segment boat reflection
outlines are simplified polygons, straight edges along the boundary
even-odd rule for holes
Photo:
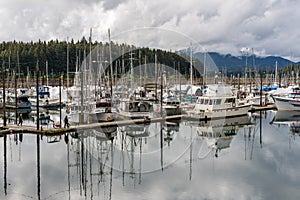
[[[233,139],[237,134],[238,130],[242,128],[249,127],[253,126],[253,122],[252,124],[251,119],[249,116],[243,116],[241,117],[229,118],[218,120],[213,120],[206,123],[204,122],[199,122],[196,127],[197,133],[197,135],[205,141],[207,145],[207,147],[213,151],[215,157],[219,157],[221,150],[229,148],[231,143]],[[193,124],[194,126],[197,124]]]
[[[271,123],[280,124],[286,124],[284,123],[288,124],[292,122],[296,122],[299,121],[300,117],[300,111],[277,111]]]
[[[289,127],[290,133],[291,135],[300,134],[300,121],[299,123],[300,115],[300,111],[292,111],[288,110],[290,111],[277,111],[272,120],[270,123],[278,126],[279,128],[282,124],[282,126],[287,126]]]
[[[263,120],[265,148],[260,148],[258,144],[259,138],[259,119],[255,119],[256,125],[253,129],[252,118],[242,117],[194,123],[186,122],[165,121],[144,126],[133,125],[120,127],[84,130],[58,135],[36,135],[24,133],[20,134],[8,134],[0,136],[1,169],[2,173],[0,199],[125,199],[153,199],[162,197],[152,194],[159,190],[164,191],[166,195],[170,195],[170,199],[176,199],[181,191],[188,191],[190,196],[182,196],[182,199],[200,198],[202,193],[213,199],[219,199],[223,197],[224,187],[231,188],[237,184],[251,188],[246,197],[252,198],[261,182],[265,184],[276,175],[279,169],[286,169],[291,172],[288,176],[291,188],[297,174],[296,161],[298,157],[299,147],[299,140],[295,140],[293,149],[288,149],[286,144],[287,140],[286,134],[289,128],[283,126],[275,133],[274,126],[269,124],[270,117],[276,113],[268,112],[268,118]],[[223,184],[215,188],[222,195],[209,196],[216,181]],[[279,113],[274,121],[278,123],[282,113]],[[245,150],[245,159],[250,159],[251,163],[243,160],[244,148]],[[297,122],[295,117],[291,119],[282,121]],[[238,195],[242,197],[246,191],[242,190]],[[197,187],[201,178],[203,187]],[[283,177],[281,172],[278,177],[278,182]],[[280,189],[283,185],[279,184],[276,189]],[[251,181],[246,185],[241,185],[248,181]],[[252,175],[254,180],[248,179]],[[299,193],[295,190],[295,197]],[[179,193],[173,194],[176,189]],[[234,199],[233,195],[227,198]],[[256,159],[251,159],[254,154]],[[276,162],[280,165],[272,165]],[[239,180],[235,179],[239,175]]]
[[[83,130],[76,132],[67,133],[63,135],[55,135],[36,136],[37,178],[37,189],[35,195],[38,199],[45,196],[44,188],[41,173],[46,161],[41,156],[45,150],[45,145],[53,151],[57,148],[61,154],[61,146],[65,153],[67,163],[57,164],[60,169],[65,169],[67,176],[56,178],[56,181],[64,181],[67,188],[64,193],[58,193],[54,190],[50,190],[49,197],[55,193],[62,195],[59,199],[112,199],[112,194],[120,184],[124,187],[130,187],[134,188],[138,185],[142,184],[143,174],[159,170],[163,172],[169,168],[182,156],[184,157],[189,156],[190,171],[189,176],[192,180],[192,167],[193,155],[197,147],[192,140],[196,137],[207,141],[209,148],[213,149],[216,157],[219,156],[222,149],[229,148],[232,140],[236,134],[238,129],[247,125],[251,124],[251,120],[245,116],[243,117],[226,119],[225,124],[223,120],[211,121],[206,124],[194,125],[190,127],[186,126],[181,127],[180,121],[167,121],[155,124],[141,125],[135,125],[119,127],[111,127]],[[4,191],[7,192],[7,180],[5,177]],[[180,128],[185,128],[186,132],[180,132]],[[22,134],[19,141],[22,141],[24,136]],[[41,142],[41,138],[49,143]],[[7,140],[5,138],[5,149]],[[224,124],[222,127],[218,124]],[[7,172],[7,168],[3,171]],[[7,159],[5,156],[5,163]]]

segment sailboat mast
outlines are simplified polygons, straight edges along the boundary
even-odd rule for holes
[[[277,84],[277,76],[278,70],[277,72],[278,68],[278,63],[276,60],[275,65],[275,78],[274,76],[275,80],[274,83]]]
[[[133,52],[131,52],[130,55],[130,73],[131,71],[130,76],[130,82],[131,80],[130,84],[131,83],[130,87],[133,88]]]
[[[158,90],[157,85],[158,78],[157,75],[157,70],[158,72],[157,67],[158,67],[157,64],[157,54],[155,54],[155,93],[156,103],[158,99],[157,88]]]
[[[204,51],[204,71],[203,75],[204,74],[203,78],[204,78],[203,84],[205,87],[207,79],[206,74],[206,51]]]
[[[17,59],[18,73],[18,82],[20,79],[20,66],[19,55],[19,51],[17,51]]]
[[[69,49],[68,36],[67,38],[67,92],[68,94],[69,82]],[[48,84],[48,75],[47,77],[47,86]]]
[[[141,52],[139,49],[139,68],[140,78],[139,82],[140,80],[140,88],[142,85],[142,75],[141,62]]]
[[[49,83],[48,80],[48,61],[46,59],[46,85],[47,87]],[[67,72],[67,74],[68,74],[68,73]],[[67,77],[67,79],[68,79],[68,78]]]
[[[191,91],[191,99],[192,101],[193,89],[193,60],[192,55],[193,53],[192,48],[192,44],[191,42],[190,51],[190,77]]]
[[[110,84],[111,82],[110,86],[111,84],[111,95],[112,93],[112,85],[114,84],[113,79],[113,74],[112,59],[112,55],[111,42],[110,33],[110,29],[108,29],[109,44],[109,57],[110,61],[109,59],[110,67],[111,75],[110,73],[111,77],[111,79]]]
[[[190,51],[190,83],[192,88],[193,82],[193,62],[192,53],[193,55],[192,48],[192,44],[191,42]]]

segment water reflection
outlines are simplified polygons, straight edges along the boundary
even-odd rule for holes
[[[212,150],[214,152],[214,156],[218,158],[221,151],[221,150],[229,148],[232,141],[235,136],[236,136],[239,129],[244,128],[244,137],[246,137],[245,132],[247,126],[248,136],[250,139],[251,137],[251,128],[253,127],[253,123],[251,122],[251,118],[248,116],[241,116],[243,117],[227,118],[225,119],[215,120],[207,122],[191,122],[190,125],[196,127],[196,130],[199,137],[203,139],[206,143],[208,148]]]
[[[3,172],[1,199],[138,199],[238,199],[242,198],[251,199],[269,199],[289,197],[297,200],[300,174],[298,169],[300,144],[299,136],[294,138],[292,147],[288,145],[289,139],[285,133],[289,133],[291,127],[284,125],[278,127],[277,122],[281,119],[280,114],[268,112],[266,116],[263,112],[261,119],[258,115],[253,118],[245,117],[214,121],[196,123],[173,121],[168,121],[146,125],[134,125],[121,127],[92,129],[60,135],[45,136],[26,134],[9,134],[0,138]],[[261,149],[259,134],[262,129],[263,147]]]

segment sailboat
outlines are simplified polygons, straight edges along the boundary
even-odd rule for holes
[[[131,68],[130,81],[130,87],[127,92],[128,92],[126,97],[122,98],[119,99],[119,104],[117,105],[118,117],[118,118],[123,119],[137,119],[150,118],[150,110],[152,109],[152,105],[150,101],[146,98],[144,92],[144,88],[138,87],[134,87],[133,81],[133,53],[130,53],[130,64]]]
[[[110,87],[110,89],[105,86],[105,82],[102,78],[103,69],[102,64],[101,56],[103,56],[101,52],[97,51],[97,66],[93,65],[91,43],[92,31],[91,29],[90,36],[90,53],[86,60],[83,61],[82,66],[80,70],[78,68],[79,62],[77,58],[74,86],[68,89],[68,92],[70,96],[70,102],[67,107],[67,112],[71,118],[70,121],[77,124],[80,123],[89,123],[107,121],[111,121],[115,120],[116,113],[114,108],[112,105],[112,83],[110,78],[108,78]],[[84,49],[84,56],[86,53]],[[110,32],[109,37],[110,39]]]

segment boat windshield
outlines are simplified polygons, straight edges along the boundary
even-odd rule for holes
[[[216,99],[215,101],[215,105],[220,105],[221,103],[221,99]]]
[[[227,98],[225,101],[225,103],[232,103],[234,100],[234,98]]]

